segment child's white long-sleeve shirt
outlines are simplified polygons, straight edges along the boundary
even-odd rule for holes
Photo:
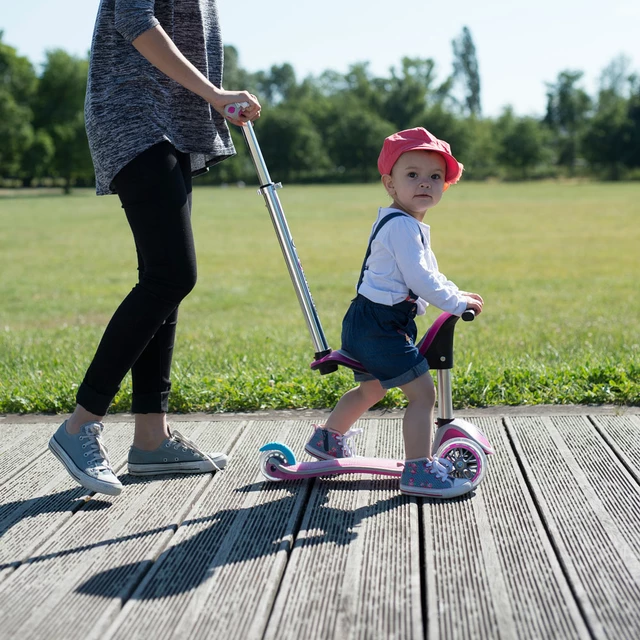
[[[391,306],[406,299],[410,290],[426,302],[446,312],[461,316],[466,308],[467,302],[457,286],[439,271],[436,258],[430,247],[430,227],[405,213],[389,221],[379,232],[371,244],[371,254],[367,260],[362,283],[358,288],[358,292],[374,302]],[[382,219],[399,209],[382,207],[379,211],[378,216],[372,228],[372,233]]]

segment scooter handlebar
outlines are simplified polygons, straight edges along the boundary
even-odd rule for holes
[[[462,313],[461,318],[462,320],[467,322],[475,320],[476,314],[475,310],[471,309],[467,309]]]
[[[229,104],[224,107],[224,112],[225,116],[234,118],[238,116],[240,111],[244,108],[249,106],[249,102],[243,102],[239,103],[233,103]]]

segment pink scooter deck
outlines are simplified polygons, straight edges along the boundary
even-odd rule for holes
[[[400,477],[404,468],[404,462],[398,460],[375,458],[355,457],[348,458],[325,460],[318,460],[311,462],[299,462],[292,465],[280,464],[268,464],[269,475],[282,480],[308,478],[331,475],[336,475],[358,473],[367,473],[387,476]]]

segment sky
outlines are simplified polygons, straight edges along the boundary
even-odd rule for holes
[[[224,42],[237,48],[241,66],[251,72],[288,62],[293,66],[299,79],[330,69],[344,74],[353,63],[368,62],[371,74],[387,77],[391,67],[399,68],[402,56],[430,58],[436,62],[436,80],[442,83],[451,72],[453,58],[451,41],[459,37],[464,26],[470,28],[479,64],[483,115],[496,116],[509,104],[518,115],[543,116],[546,103],[546,83],[553,83],[562,70],[584,71],[582,87],[595,96],[602,70],[614,59],[623,54],[630,60],[630,70],[640,74],[640,0],[483,0],[459,0],[452,2],[425,0],[327,0],[311,2],[284,0],[249,1],[217,0]],[[73,55],[84,56],[89,49],[99,0],[0,0],[0,30],[4,31],[3,40],[36,65],[42,64],[47,49],[61,48]]]

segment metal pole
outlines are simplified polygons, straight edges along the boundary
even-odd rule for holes
[[[332,351],[327,343],[307,281],[280,202],[276,192],[276,188],[281,188],[281,183],[274,184],[271,179],[262,154],[251,122],[247,122],[241,128],[260,182],[259,192],[263,195],[267,207],[300,305],[316,352],[316,360]]]
[[[438,385],[437,383],[438,405],[438,420],[449,421],[453,419],[452,391],[451,386],[451,369],[440,369],[437,372]]]

